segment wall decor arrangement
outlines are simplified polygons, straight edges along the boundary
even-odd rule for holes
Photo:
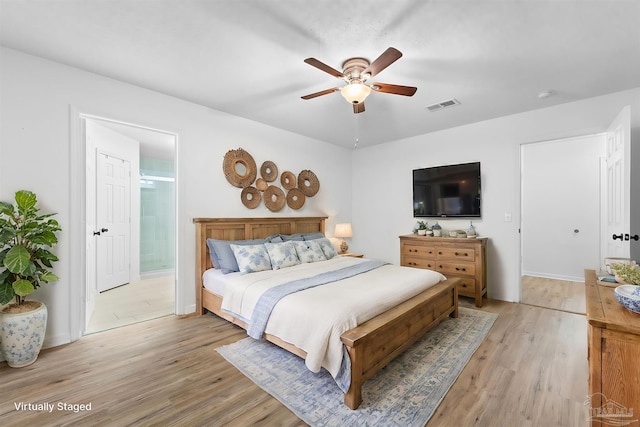
[[[260,167],[260,177],[258,177],[258,171],[256,163],[251,154],[241,148],[230,150],[225,154],[223,162],[223,171],[228,182],[235,187],[242,188],[241,195],[241,200],[244,206],[250,209],[254,209],[260,205],[261,200],[271,212],[277,212],[284,208],[285,204],[295,210],[302,208],[307,197],[312,197],[319,191],[320,183],[315,173],[310,170],[303,170],[296,176],[292,171],[284,171],[280,176],[280,183],[282,188],[277,185],[279,171],[275,163],[269,160],[262,163]]]

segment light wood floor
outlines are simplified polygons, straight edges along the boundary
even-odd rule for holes
[[[35,364],[17,370],[0,363],[0,382],[3,390],[0,396],[0,426],[88,425],[234,426],[265,425],[296,426],[304,424],[285,407],[249,380],[221,357],[214,349],[245,337],[244,331],[212,315],[182,319],[171,316],[86,336],[74,343],[43,351]],[[426,426],[584,426],[588,376],[585,316],[520,304],[488,300],[481,309],[500,315],[489,333]],[[91,403],[91,411],[74,413],[55,410],[51,413],[32,411],[15,411],[14,402],[83,404]],[[461,306],[474,308],[472,300],[461,298]]]
[[[175,282],[173,274],[161,277],[138,280],[109,290],[98,294],[96,298],[96,306],[87,329],[86,333],[94,333],[160,317],[175,314]]]
[[[560,280],[528,276],[522,276],[522,294],[521,299],[522,303],[542,307],[582,314],[586,314],[586,309],[585,286],[583,282],[577,282]]]

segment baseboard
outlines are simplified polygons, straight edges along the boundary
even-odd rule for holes
[[[549,279],[558,280],[577,282],[584,283],[584,277],[582,276],[578,277],[572,276],[557,275],[545,273],[535,272],[528,272],[526,271],[521,274],[524,276],[529,276]]]

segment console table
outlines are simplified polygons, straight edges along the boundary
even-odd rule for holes
[[[616,299],[614,293],[615,284],[598,282],[595,270],[585,270],[586,314],[588,326],[589,393],[591,414],[596,417],[592,420],[592,426],[611,425],[606,421],[612,421],[605,416],[597,416],[599,409],[613,405],[621,411],[614,421],[638,420],[640,410],[640,363],[638,357],[640,353],[640,316],[625,309]],[[634,416],[625,418],[625,412]]]
[[[486,266],[486,252],[487,238],[463,238],[433,237],[412,235],[400,236],[401,260],[401,265],[438,271],[448,277],[458,277],[462,279],[458,286],[458,295],[474,298],[476,307],[481,307],[483,295],[487,295]]]

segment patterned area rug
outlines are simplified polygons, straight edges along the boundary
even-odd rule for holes
[[[357,410],[351,410],[344,405],[342,393],[331,376],[325,371],[315,374],[307,369],[303,360],[267,342],[246,338],[230,345],[218,348],[219,353],[255,383],[289,408],[306,423],[312,426],[356,425],[361,426],[424,426],[483,340],[497,318],[496,314],[460,307],[458,319],[448,318],[363,385],[363,401]]]

